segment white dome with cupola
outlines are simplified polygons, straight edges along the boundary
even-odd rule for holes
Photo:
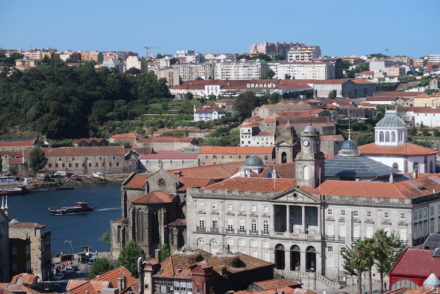
[[[386,110],[385,115],[375,126],[375,144],[382,146],[396,146],[401,145],[407,142],[407,130],[405,122],[398,116],[396,110]]]

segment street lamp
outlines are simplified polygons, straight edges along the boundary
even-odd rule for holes
[[[73,249],[72,240],[65,240],[64,242],[66,245],[66,243],[70,245],[71,253],[71,260],[73,263]]]

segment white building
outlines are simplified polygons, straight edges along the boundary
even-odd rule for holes
[[[290,76],[290,78],[294,79],[298,79],[311,80],[309,79],[318,80],[326,80],[335,78],[335,68],[333,63],[327,62],[288,62],[286,63],[279,63],[275,65],[276,69],[274,78],[285,79],[286,76]],[[271,66],[271,70],[272,68],[275,66]]]
[[[238,61],[229,61],[219,62],[215,64],[214,69],[214,79],[219,80],[252,80],[261,79],[265,77],[269,68],[267,62],[263,60],[248,60],[242,59]]]
[[[410,120],[414,126],[419,126],[417,127],[423,126],[431,128],[440,127],[440,109],[436,108],[422,107],[415,107],[408,109],[406,112],[406,118]]]
[[[250,121],[245,121],[240,127],[240,147],[249,146],[275,146],[276,118],[267,118],[263,119],[257,118],[251,118]]]
[[[138,69],[142,71],[146,70],[146,67],[144,62],[137,56],[128,56],[126,60],[126,70],[131,69],[129,68],[134,68]]]
[[[194,104],[194,117],[193,121],[195,122],[202,121],[210,121],[219,119],[225,116],[226,113],[224,109],[220,108],[215,105],[209,105],[195,106]]]
[[[291,48],[288,52],[288,61],[291,62],[299,61],[300,62],[308,61],[312,61],[313,58],[319,58],[321,55],[321,51],[319,46],[296,46]]]
[[[384,118],[377,123],[375,127],[375,142],[358,147],[360,154],[365,155],[372,159],[399,170],[404,173],[420,172],[421,173],[428,173],[436,171],[436,155],[438,151],[407,142],[407,130],[405,122],[398,116],[395,110],[387,110]]]
[[[190,80],[195,80],[199,78],[200,78],[204,80],[208,80],[213,79],[214,75],[214,64],[210,63],[203,63],[199,64],[195,63],[187,63],[183,64],[174,65],[171,67],[178,69],[179,71],[179,75],[182,81],[184,82]]]
[[[430,54],[432,55],[428,55],[428,62],[431,63],[440,63],[440,54]]]

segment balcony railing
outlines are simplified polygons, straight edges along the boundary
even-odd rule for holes
[[[249,234],[252,235],[258,235],[258,231],[256,230],[249,230]]]
[[[263,231],[265,230],[261,231],[261,235],[265,235],[265,236],[269,235],[269,231]]]
[[[197,225],[196,231],[199,232],[206,232],[206,227],[202,226],[204,227],[198,226]]]
[[[234,229],[231,229],[227,228],[226,231],[226,233],[230,234],[234,234]]]
[[[211,227],[210,229],[211,233],[218,233],[219,229],[216,227]]]
[[[246,235],[246,230],[243,228],[239,228],[241,229],[238,229],[237,233],[240,234],[244,235],[245,233]]]

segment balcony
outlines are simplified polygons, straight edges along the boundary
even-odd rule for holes
[[[238,234],[245,235],[246,234],[246,230],[244,228],[240,228],[237,232]]]
[[[249,230],[249,235],[258,235],[258,231],[254,230]]]
[[[206,227],[202,226],[204,227],[197,226],[196,229],[197,232],[206,232]]]
[[[211,233],[218,233],[219,231],[220,230],[216,227],[211,227],[210,230]]]
[[[228,234],[234,234],[234,229],[230,228],[232,229],[228,229],[227,227],[226,232]]]
[[[334,240],[335,238],[335,236],[333,235],[327,235],[324,237],[328,240]]]
[[[345,241],[346,237],[345,239],[345,236],[339,236],[338,239],[340,241]]]
[[[269,231],[261,231],[261,235],[266,236],[270,235],[269,234]]]

